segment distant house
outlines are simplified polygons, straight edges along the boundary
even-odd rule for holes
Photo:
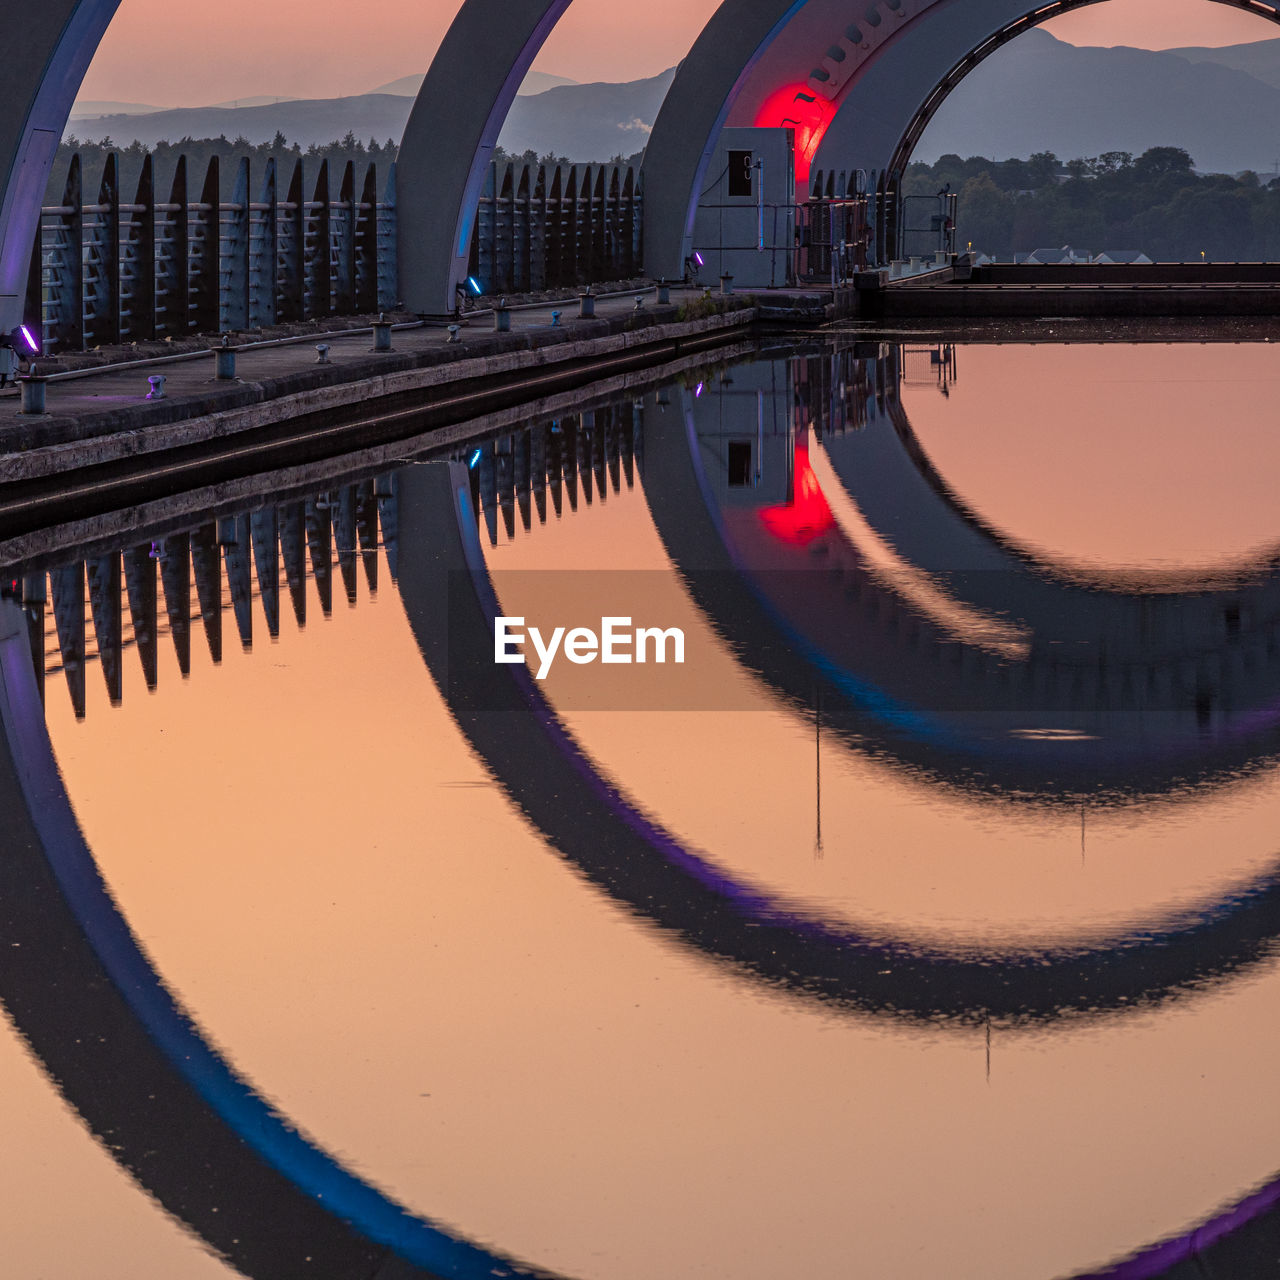
[[[1069,246],[1064,246],[1060,248],[1046,248],[1038,249],[1027,255],[1025,259],[1026,263],[1037,265],[1071,265],[1090,262],[1089,254],[1078,254]]]
[[[1141,250],[1111,250],[1101,252],[1094,257],[1093,262],[1097,264],[1138,265],[1152,264],[1153,260]]]

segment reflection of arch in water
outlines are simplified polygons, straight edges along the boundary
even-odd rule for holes
[[[104,888],[76,826],[53,763],[26,651],[25,621],[14,606],[0,606],[0,694],[4,733],[0,762],[0,792],[6,814],[5,857],[0,863],[0,917],[14,946],[0,955],[0,989],[16,1024],[66,1096],[120,1161],[157,1199],[248,1275],[276,1278],[307,1275],[402,1280],[411,1277],[540,1274],[443,1238],[340,1168],[284,1123],[205,1045],[150,967]],[[418,628],[456,548],[476,535],[461,468],[432,467],[407,472],[412,575],[406,602]],[[1147,963],[1163,977],[1201,946],[1226,969],[1262,955],[1267,912],[1275,912],[1276,887],[1261,883],[1228,917],[1194,923],[1183,938],[1146,937]],[[446,492],[444,542],[424,548],[418,540],[433,514],[417,507],[427,472]],[[648,906],[668,900],[647,867],[620,868]],[[1270,1189],[1199,1231],[1201,1237],[1253,1216]],[[575,812],[573,794],[547,798],[572,823],[592,821],[591,811]],[[1161,1246],[1166,1260],[1188,1256],[1196,1236]],[[767,919],[763,929],[738,931],[769,946],[780,931]],[[1112,1273],[1125,1277],[1155,1274],[1141,1257]],[[467,720],[494,720],[486,702],[464,711]],[[691,921],[709,902],[697,891],[685,912]],[[874,963],[899,963],[900,956],[882,947]],[[933,983],[943,998],[954,984],[936,974]],[[614,841],[605,858],[632,852]],[[1215,972],[1201,965],[1196,981],[1208,981]]]
[[[7,942],[0,957],[0,997],[27,1043],[69,1101],[116,1159],[166,1208],[245,1274],[265,1280],[320,1275],[337,1280],[422,1280],[548,1274],[479,1249],[412,1214],[337,1163],[293,1127],[225,1063],[165,988],[110,897],[76,824],[50,748],[29,656],[25,619],[16,604],[0,603],[0,806],[5,815],[0,863],[0,914]]]
[[[733,423],[733,397],[710,383],[704,396],[685,396],[685,413],[650,417],[646,496],[659,534],[707,617],[746,664],[803,709],[823,690],[823,721],[951,783],[1052,800],[1185,793],[1188,782],[1230,776],[1275,751],[1280,711],[1280,657],[1271,637],[1280,620],[1280,575],[1261,574],[1222,593],[1127,595],[1058,579],[1013,555],[940,499],[895,431],[895,378],[861,378],[878,391],[861,404],[856,431],[824,430],[806,449],[803,423],[831,416],[806,400],[804,384],[782,390],[784,430],[770,443],[772,470],[790,483],[759,498],[727,487],[723,438],[756,436],[756,411],[748,396],[744,421]],[[793,492],[800,467],[822,513],[814,528],[789,535],[778,513],[801,512]]]
[[[1144,930],[1113,950],[993,960],[916,952],[901,944],[840,933],[812,920],[787,915],[786,906],[734,881],[641,814],[591,763],[546,704],[524,667],[507,667],[509,679],[497,680],[488,661],[458,661],[459,655],[488,654],[497,609],[478,541],[468,478],[463,467],[434,465],[400,473],[403,557],[400,586],[411,628],[456,721],[490,771],[536,827],[579,871],[632,909],[712,956],[733,961],[772,984],[903,1018],[919,1017],[935,1027],[940,1018],[1052,1017],[1073,1007],[1098,1012],[1166,998],[1174,971],[1186,965],[1180,981],[1195,989],[1243,964],[1272,960],[1280,927],[1280,876],[1170,931]],[[1138,1252],[1100,1274],[1116,1280],[1141,1280],[1168,1275],[1189,1258],[1206,1258],[1229,1269],[1214,1273],[1246,1280],[1267,1244],[1280,1194],[1279,1178],[1195,1230]]]
[[[401,558],[399,587],[417,642],[461,729],[508,793],[555,848],[604,890],[712,956],[724,957],[772,984],[856,1010],[922,1020],[1038,1022],[1073,1014],[1124,1010],[1271,957],[1273,936],[1280,934],[1280,875],[1267,876],[1225,900],[1096,946],[985,954],[916,946],[875,931],[832,926],[727,874],[646,817],[601,773],[560,723],[523,666],[496,669],[491,662],[493,623],[498,610],[480,550],[465,468],[439,466],[412,468],[399,474]]]
[[[1248,593],[1273,582],[1280,569],[1280,542],[1264,546],[1221,562],[1176,569],[1148,568],[1114,568],[1077,562],[1026,543],[1008,531],[994,525],[955,488],[939,470],[915,431],[901,397],[899,380],[898,389],[884,398],[888,416],[901,448],[920,477],[957,518],[1004,556],[1011,572],[1025,566],[1033,573],[1086,591],[1145,596],[1172,594],[1183,596],[1174,607],[1179,609],[1190,600],[1212,592],[1225,599],[1236,590]]]

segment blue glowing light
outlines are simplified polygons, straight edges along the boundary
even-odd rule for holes
[[[473,453],[468,463],[469,470],[474,468],[482,456],[482,451],[477,448]]]
[[[695,390],[695,398],[700,398],[703,393],[705,384],[703,382],[699,382]]]
[[[698,268],[701,268],[706,264],[700,252],[695,250],[692,256],[694,261]]]
[[[483,289],[479,281],[473,276],[468,276],[467,284],[475,296],[479,296],[483,294]]]

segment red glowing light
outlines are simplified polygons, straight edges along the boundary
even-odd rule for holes
[[[835,526],[834,518],[809,461],[807,436],[802,433],[796,437],[793,468],[793,498],[788,504],[760,510],[760,519],[768,531],[782,541],[802,548]]]
[[[798,190],[807,191],[812,163],[823,137],[835,114],[836,106],[804,84],[791,84],[776,91],[764,100],[756,116],[754,126],[765,128],[788,127],[795,129],[795,175]]]

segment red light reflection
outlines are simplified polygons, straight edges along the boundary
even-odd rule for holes
[[[835,522],[832,513],[809,462],[807,433],[798,433],[795,442],[793,470],[793,496],[790,503],[760,510],[760,519],[768,531],[780,540],[796,546],[805,546],[834,527]]]

